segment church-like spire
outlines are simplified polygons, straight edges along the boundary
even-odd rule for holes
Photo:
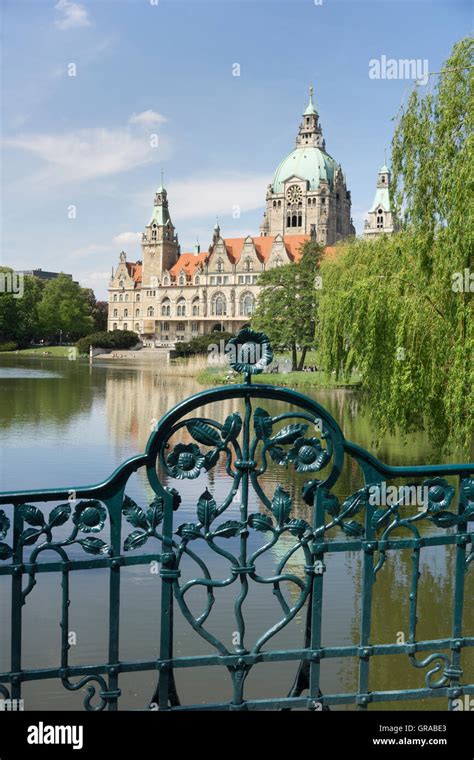
[[[304,113],[305,117],[307,115],[316,114],[318,113],[316,104],[314,103],[313,102],[313,87],[311,83],[309,90],[309,100],[308,105]]]
[[[368,212],[364,228],[364,235],[369,238],[381,234],[391,234],[396,228],[396,224],[393,215],[390,199],[390,190],[391,176],[390,171],[386,164],[386,154],[384,154],[385,163],[378,172],[376,190],[373,202]]]
[[[313,99],[313,88],[311,84],[310,91],[309,102],[303,114],[303,121],[301,122],[298,135],[296,139],[296,148],[307,147],[317,147],[325,151],[325,141],[322,134],[317,108]]]
[[[171,220],[169,212],[167,193],[166,189],[162,183],[155,193],[153,214],[148,225],[155,223],[159,226],[164,226],[169,222],[171,225]]]

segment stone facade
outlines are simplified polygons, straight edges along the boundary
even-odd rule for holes
[[[204,253],[196,245],[194,253],[181,253],[179,242],[171,217],[166,189],[162,186],[156,191],[152,215],[142,235],[143,260],[131,264],[123,251],[109,285],[109,330],[126,329],[135,331],[146,344],[167,346],[216,330],[234,332],[248,323],[255,308],[259,290],[258,277],[265,269],[296,261],[300,257],[302,244],[311,237],[326,247],[355,233],[350,214],[351,200],[341,167],[326,151],[318,114],[311,92],[309,103],[303,115],[294,150],[280,163],[266,193],[266,211],[258,237],[224,238],[216,223],[208,251]]]

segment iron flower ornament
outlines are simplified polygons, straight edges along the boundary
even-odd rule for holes
[[[249,375],[262,373],[266,367],[270,365],[273,359],[273,350],[266,334],[257,332],[249,328],[244,328],[233,338],[229,340],[225,348],[225,352],[229,359],[230,367],[239,373]]]
[[[76,507],[73,516],[73,522],[83,533],[100,532],[104,527],[107,516],[107,512],[104,506],[99,501],[81,501]]]
[[[294,463],[295,468],[297,472],[305,472],[318,471],[324,467],[330,459],[330,457],[326,450],[322,447],[319,439],[315,438],[311,438],[299,437],[294,443],[293,447],[289,451],[287,455],[287,460]]]
[[[172,475],[179,479],[193,479],[197,477],[205,464],[205,457],[202,453],[197,445],[193,443],[188,444],[178,443],[167,457],[167,464]]]

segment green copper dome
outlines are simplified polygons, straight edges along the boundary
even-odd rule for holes
[[[320,148],[313,146],[305,146],[296,148],[281,162],[276,171],[271,185],[274,193],[279,193],[283,192],[283,186],[286,180],[293,176],[309,181],[309,190],[316,190],[319,186],[321,180],[327,180],[332,187],[335,172],[339,165],[335,160]]]

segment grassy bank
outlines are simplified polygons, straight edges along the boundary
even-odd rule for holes
[[[320,370],[316,372],[293,372],[274,374],[269,374],[263,373],[254,377],[254,382],[262,383],[280,386],[295,387],[314,387],[325,388],[356,387],[360,384],[357,376],[345,381],[338,380],[332,375],[328,375]],[[198,382],[203,385],[225,385],[227,370],[220,367],[208,367],[197,374],[197,378]],[[241,376],[237,376],[234,382],[240,382]]]
[[[48,346],[33,348],[14,350],[16,351],[0,352],[0,357],[2,354],[9,355],[15,354],[22,355],[30,355],[43,356],[47,355],[55,357],[68,357],[68,353],[70,349],[75,348],[72,346],[64,346]]]

